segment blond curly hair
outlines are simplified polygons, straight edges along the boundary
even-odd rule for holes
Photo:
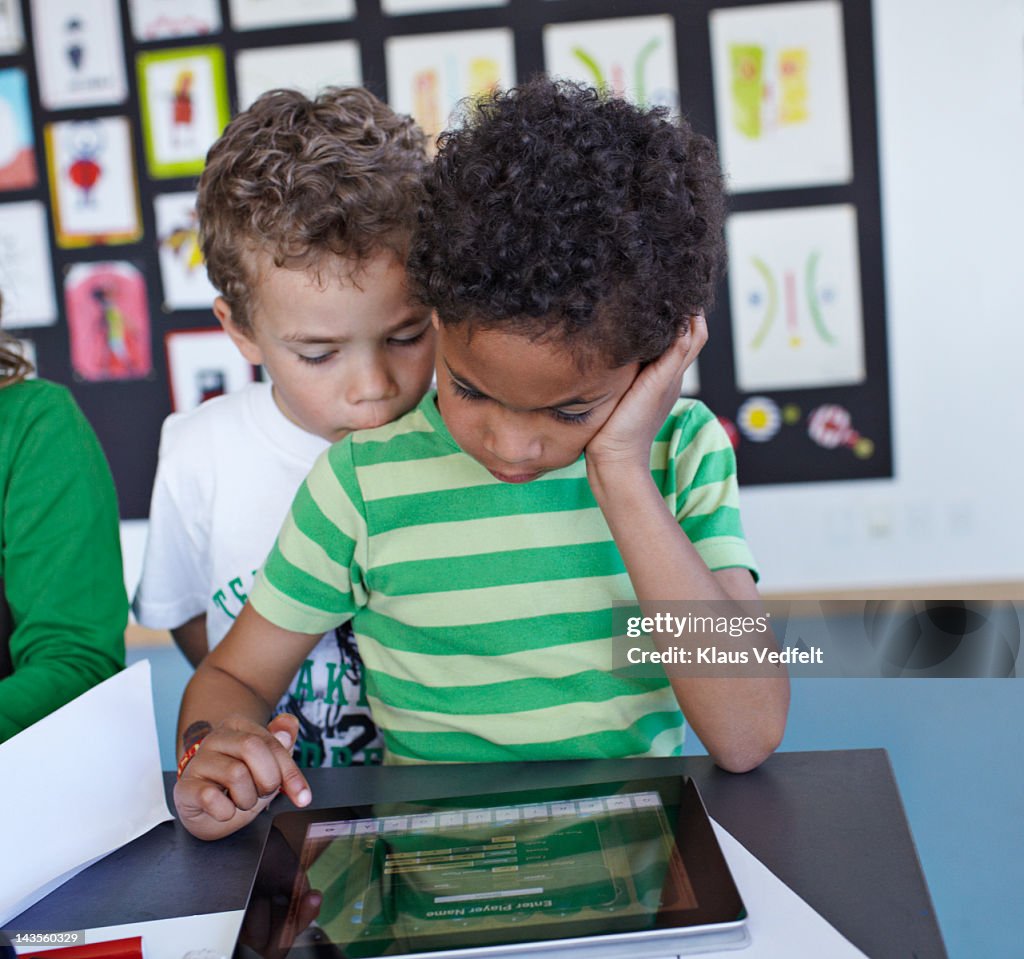
[[[211,148],[198,187],[199,238],[210,280],[231,307],[233,322],[243,330],[251,329],[251,307],[260,253],[269,257],[275,266],[317,270],[328,266],[331,256],[348,258],[353,267],[387,249],[403,259],[421,200],[422,177],[426,161],[424,134],[410,117],[400,115],[365,89],[330,87],[311,100],[299,91],[279,89],[267,92],[231,121]]]

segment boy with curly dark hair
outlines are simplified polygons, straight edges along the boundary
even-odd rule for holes
[[[435,357],[430,310],[410,293],[404,263],[421,200],[426,157],[423,134],[409,117],[399,115],[364,88],[328,88],[312,100],[294,90],[270,90],[232,120],[210,150],[198,187],[197,206],[200,240],[211,283],[220,291],[212,310],[246,360],[263,366],[273,383],[257,383],[168,418],[163,427],[143,572],[133,607],[142,625],[169,630],[193,666],[221,641],[244,604],[256,570],[268,553],[298,488],[321,452],[350,432],[387,423],[415,408],[430,384]],[[348,626],[325,630],[323,641],[297,664],[273,725],[304,767],[380,761],[382,745],[365,699],[358,651]],[[203,731],[185,728],[186,746]]]
[[[645,110],[580,86],[540,79],[474,104],[464,126],[443,135],[408,264],[438,328],[437,388],[410,414],[387,427],[353,436],[321,457],[300,493],[235,628],[187,690],[182,713],[215,726],[178,783],[175,802],[188,829],[210,839],[246,823],[278,788],[301,806],[311,799],[305,779],[258,724],[317,632],[351,619],[366,662],[369,694],[391,762],[474,761],[678,755],[687,720],[722,767],[739,772],[758,765],[780,742],[789,698],[786,678],[644,678],[612,671],[613,601],[756,600],[755,567],[740,528],[733,450],[714,416],[699,401],[678,399],[682,377],[707,340],[704,317],[722,261],[722,188],[713,145],[661,110]]]

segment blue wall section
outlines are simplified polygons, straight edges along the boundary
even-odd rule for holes
[[[951,959],[1019,959],[1024,953],[1024,919],[1019,908],[1024,884],[1024,688],[1019,680],[892,679],[888,680],[809,679],[794,681],[792,707],[783,749],[800,750],[882,747],[889,752]],[[178,705],[191,669],[176,648],[129,649],[129,663],[147,657],[152,663],[155,702],[163,768],[174,769],[174,742]],[[702,745],[691,735],[686,751],[699,754]]]

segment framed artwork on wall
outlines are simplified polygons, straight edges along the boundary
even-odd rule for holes
[[[133,35],[139,42],[167,39],[206,36],[220,32],[222,26],[219,3],[215,0],[129,0],[129,9]]]
[[[142,237],[142,226],[129,120],[120,116],[88,120],[68,120],[47,125],[44,132],[47,150],[48,176],[57,244],[64,248],[76,248],[95,245],[132,243]]]
[[[719,147],[729,190],[735,192],[848,183],[853,175],[842,7],[839,0],[816,1],[713,10],[710,15],[714,87]]]
[[[230,115],[223,49],[218,46],[200,46],[139,53],[136,59],[144,145],[148,172],[154,178],[171,178],[200,174],[207,151],[227,123]]]
[[[46,109],[55,110],[123,103],[128,97],[128,87],[124,61],[120,7],[117,0],[31,0],[32,24],[40,98]]]
[[[26,189],[35,186],[38,180],[31,112],[26,74],[18,68],[0,69],[0,191]]]
[[[219,327],[200,329],[178,330],[165,333],[165,340],[172,411],[179,412],[192,409],[208,399],[236,390],[255,380],[254,369],[242,356],[226,332]]]
[[[2,322],[4,328],[51,326],[57,323],[57,306],[54,294],[54,283],[49,244],[46,209],[42,201],[30,200],[20,202],[0,204],[0,289],[3,293],[4,303]]]
[[[146,284],[142,272],[131,262],[81,263],[71,266],[65,278],[65,302],[70,339],[71,366],[76,376],[89,381],[128,380],[146,377],[151,371],[150,322]]]

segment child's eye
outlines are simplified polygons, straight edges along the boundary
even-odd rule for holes
[[[311,365],[316,365],[324,362],[334,355],[334,351],[315,356],[307,356],[302,354],[298,354],[300,360]]]
[[[558,421],[570,424],[580,424],[584,423],[592,416],[593,409],[577,413],[569,413],[556,409],[552,409],[551,413]]]
[[[459,397],[468,400],[479,400],[484,398],[482,394],[474,390],[467,388],[455,380],[450,378],[450,383],[455,394]]]
[[[410,346],[420,342],[424,338],[429,328],[429,325],[413,336],[405,338],[391,338],[388,342],[392,345],[401,347]]]

